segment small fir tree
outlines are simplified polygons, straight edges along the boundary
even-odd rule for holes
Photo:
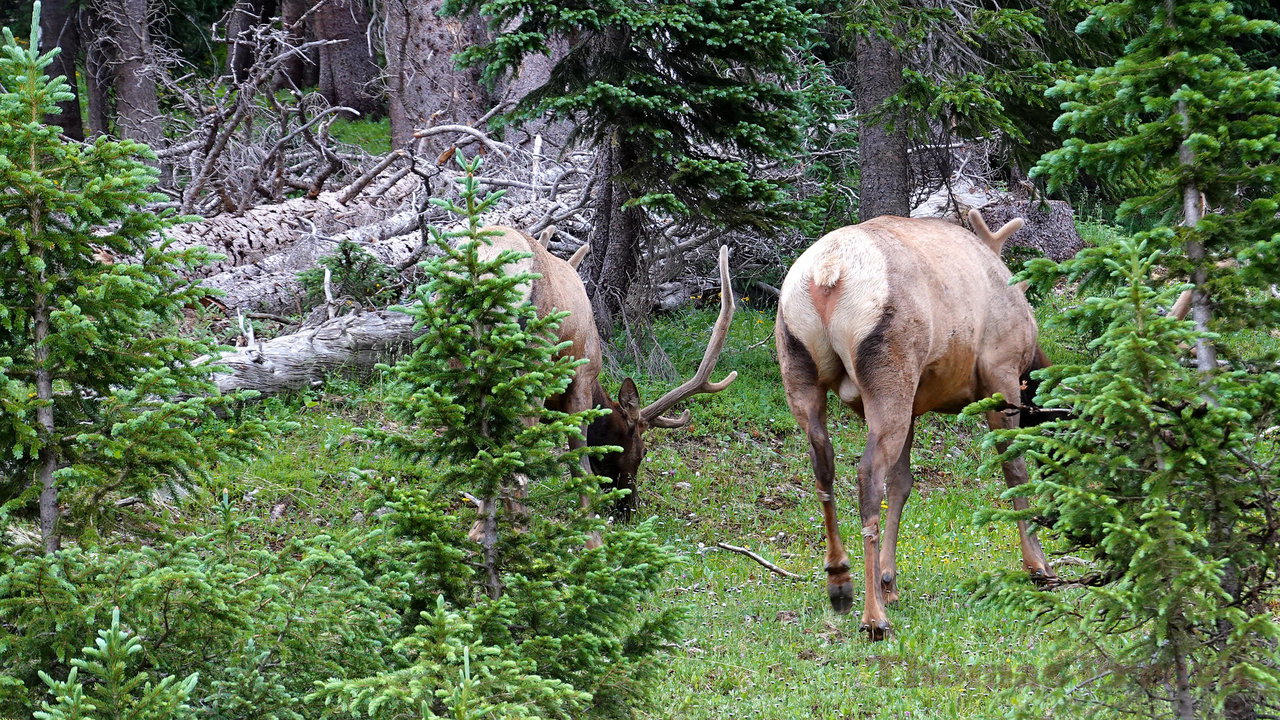
[[[1280,396],[1280,375],[1224,371],[1208,379],[1179,360],[1199,335],[1192,323],[1165,316],[1163,310],[1182,287],[1154,290],[1153,269],[1166,255],[1141,242],[1126,240],[1110,250],[1114,257],[1088,264],[1111,275],[1122,287],[1114,297],[1094,297],[1066,313],[1066,323],[1106,321],[1106,330],[1090,344],[1101,353],[1090,365],[1055,365],[1044,371],[1038,403],[1071,411],[1073,417],[1036,427],[993,433],[988,442],[1011,443],[1005,456],[1028,457],[1032,480],[1016,492],[1035,498],[1039,505],[1024,513],[993,511],[990,517],[1038,518],[1073,546],[1091,550],[1096,570],[1079,579],[1080,591],[1046,592],[1026,589],[1024,578],[1006,576],[985,586],[988,594],[1066,628],[1059,641],[1048,643],[1056,655],[1040,678],[1049,695],[1019,709],[1039,716],[1042,702],[1071,717],[1113,717],[1117,707],[1148,717],[1214,718],[1242,702],[1280,697],[1280,626],[1266,605],[1275,598],[1280,532],[1280,480],[1269,466],[1278,449],[1274,435],[1260,431],[1275,424]]]
[[[508,119],[528,119],[547,115],[574,122],[578,132],[598,153],[597,210],[586,273],[595,285],[596,323],[607,338],[630,299],[628,293],[644,254],[644,208],[716,227],[750,227],[771,235],[777,226],[804,220],[806,214],[788,195],[785,185],[755,170],[754,161],[793,160],[801,151],[805,94],[789,85],[803,68],[796,51],[811,35],[812,16],[793,0],[710,0],[694,3],[671,1],[638,3],[615,0],[541,0],[515,3],[504,0],[448,0],[445,11],[457,14],[476,12],[488,18],[495,40],[459,54],[463,64],[483,66],[488,83],[519,69],[524,58],[572,42],[572,48],[554,66],[546,83],[523,98]],[[639,313],[630,313],[627,322],[640,320]]]
[[[412,630],[398,646],[403,665],[373,677],[327,683],[316,696],[374,717],[402,717],[404,712],[429,717],[627,717],[645,704],[664,647],[676,636],[678,610],[655,611],[645,605],[674,561],[673,550],[657,542],[650,524],[609,532],[594,509],[618,496],[601,490],[599,478],[581,472],[583,453],[606,451],[606,447],[566,451],[569,439],[605,410],[568,414],[545,410],[542,399],[564,391],[581,361],[565,357],[554,332],[565,313],[539,314],[520,291],[537,276],[506,271],[522,254],[484,252],[490,242],[477,220],[501,195],[478,196],[479,159],[464,161],[460,204],[437,203],[465,217],[465,228],[451,233],[432,232],[442,256],[423,265],[429,281],[417,290],[414,304],[406,308],[423,332],[410,355],[389,370],[394,385],[387,411],[409,429],[371,429],[366,432],[400,456],[428,464],[428,486],[393,489],[390,521],[399,540],[399,580],[383,582],[409,588]],[[479,502],[478,542],[469,539],[455,501],[462,494]],[[603,546],[587,548],[587,539],[602,533]]]
[[[165,676],[155,683],[143,670],[131,674],[131,669],[141,660],[142,640],[121,628],[119,609],[112,612],[111,627],[99,631],[95,645],[83,648],[84,657],[71,660],[72,668],[65,680],[56,680],[44,671],[39,674],[54,697],[54,703],[43,702],[42,710],[34,713],[36,720],[89,720],[93,718],[127,718],[131,720],[170,720],[193,717],[194,713],[187,703],[198,680],[196,672],[180,681],[172,676]],[[87,678],[79,677],[82,670]]]
[[[25,47],[6,28],[0,54],[0,188],[0,318],[0,473],[0,529],[38,495],[42,543],[48,553],[58,548],[60,507],[72,507],[75,522],[91,522],[114,504],[103,501],[113,494],[147,495],[159,482],[197,472],[221,459],[249,454],[266,437],[268,428],[259,422],[225,425],[203,433],[196,424],[233,398],[215,396],[208,366],[196,367],[194,359],[217,350],[210,340],[178,337],[171,330],[185,306],[196,306],[200,293],[181,271],[209,257],[202,251],[174,252],[155,242],[176,218],[139,209],[140,205],[162,199],[146,190],[155,182],[155,171],[140,160],[150,152],[138,143],[100,138],[87,145],[65,139],[43,119],[57,110],[57,103],[72,97],[63,78],[43,75],[57,51],[39,54],[38,2]]]
[[[1280,279],[1280,236],[1274,233],[1280,199],[1280,70],[1249,71],[1228,43],[1244,34],[1277,32],[1276,24],[1245,20],[1226,3],[1128,0],[1097,5],[1082,26],[1135,34],[1117,63],[1059,84],[1053,93],[1064,100],[1060,129],[1077,135],[1043,159],[1038,171],[1058,187],[1089,171],[1126,200],[1119,214],[1152,228],[1127,241],[1090,249],[1061,266],[1035,260],[1025,275],[1043,282],[1109,273],[1125,286],[1114,298],[1092,298],[1062,320],[1071,328],[1105,327],[1092,346],[1101,353],[1092,365],[1056,367],[1043,371],[1038,403],[1071,410],[1072,418],[1034,428],[993,433],[991,442],[1011,442],[1009,453],[1031,458],[1032,481],[1018,491],[1037,496],[1041,505],[1020,517],[1039,516],[1070,543],[1091,551],[1098,567],[1082,595],[1028,594],[1006,585],[998,593],[1073,623],[1079,634],[1062,656],[1090,679],[1075,685],[1054,684],[1057,699],[1085,703],[1094,716],[1119,707],[1156,716],[1254,718],[1280,698],[1280,627],[1266,605],[1276,599],[1280,557],[1280,481],[1271,466],[1277,450],[1273,433],[1280,382],[1274,362],[1240,331],[1280,321],[1280,303],[1264,289]],[[1160,315],[1172,292],[1153,291],[1153,264],[1158,261],[1177,279],[1191,280],[1193,322],[1184,324]],[[1195,369],[1183,364],[1194,344]]]

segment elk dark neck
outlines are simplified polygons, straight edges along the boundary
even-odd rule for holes
[[[1031,364],[1022,374],[1020,378],[1021,395],[1020,404],[1024,409],[1020,416],[1019,421],[1020,427],[1027,427],[1062,418],[1062,411],[1053,409],[1045,410],[1033,403],[1041,381],[1032,377],[1032,372],[1049,367],[1051,364],[1041,348],[1037,345]]]
[[[621,445],[620,439],[623,431],[616,403],[611,399],[597,380],[592,386],[592,406],[612,410],[609,415],[597,418],[588,425],[587,432],[587,442],[589,446],[612,445]]]

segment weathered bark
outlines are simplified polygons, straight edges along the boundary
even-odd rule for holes
[[[319,81],[317,53],[312,51],[292,56],[284,65],[274,84],[278,87],[302,88],[317,85]],[[280,14],[284,27],[288,30],[292,44],[299,45],[313,38],[310,37],[303,16],[312,5],[312,0],[280,0]]]
[[[441,124],[472,124],[484,115],[491,103],[480,81],[478,69],[460,70],[454,66],[452,55],[483,41],[483,32],[477,19],[438,16],[443,0],[386,0],[381,6],[387,68],[387,95],[393,147],[404,147],[410,142],[415,129]]]
[[[217,300],[230,310],[288,315],[303,311],[305,292],[297,277],[298,273],[315,265],[319,259],[332,253],[341,241],[349,240],[358,244],[384,264],[403,270],[408,269],[416,261],[434,256],[436,252],[433,245],[422,246],[418,210],[407,210],[370,225],[365,225],[333,237],[315,238],[296,243],[287,250],[267,256],[248,264],[231,268],[205,278],[201,283],[203,287],[221,292]],[[537,202],[502,209],[485,214],[481,225],[505,225],[515,227],[528,227],[518,219],[527,207],[538,208]],[[561,248],[559,253],[562,257],[572,253],[574,248]]]
[[[884,111],[883,102],[900,91],[903,84],[903,59],[888,40],[874,37],[859,37],[856,48],[855,104],[863,117],[859,133],[859,145],[861,178],[859,216],[862,222],[881,215],[906,216],[911,209],[906,135],[905,126],[896,113]]]
[[[60,113],[47,117],[46,122],[61,128],[64,135],[76,140],[83,140],[85,136],[78,94],[76,59],[80,52],[79,31],[79,7],[70,0],[45,0],[42,6],[40,51],[44,53],[57,46],[61,51],[47,71],[50,76],[64,75],[71,91],[78,97],[59,103]]]
[[[367,39],[367,30],[372,20],[366,0],[330,0],[317,8],[310,18],[310,27],[315,40],[336,40],[341,42],[319,48],[319,90],[332,105],[350,107],[365,116],[380,114],[382,109],[374,84],[380,72]]]
[[[1044,203],[1032,200],[997,202],[980,208],[990,228],[996,228],[1016,217],[1025,220],[1025,226],[1012,235],[1005,244],[1005,249],[1016,247],[1033,248],[1051,259],[1060,262],[1073,257],[1084,248],[1084,242],[1075,227],[1074,213],[1072,207],[1064,201],[1048,201]]]
[[[222,393],[240,390],[256,390],[266,396],[286,391],[309,388],[334,372],[368,373],[378,363],[406,352],[417,334],[412,317],[399,312],[379,311],[335,318],[298,333],[273,339],[226,354],[212,361],[227,368],[227,372],[215,374],[214,380]]]
[[[166,232],[174,250],[203,246],[228,257],[223,260],[204,265],[193,272],[190,277],[202,278],[257,261],[293,246],[298,240],[311,233],[327,236],[334,235],[381,221],[396,208],[419,187],[418,180],[410,176],[398,182],[383,194],[374,197],[359,196],[346,205],[339,200],[342,191],[323,193],[315,198],[294,198],[278,204],[258,206],[241,215],[224,214],[205,221],[175,226]]]
[[[287,252],[275,254],[249,265],[237,267],[207,278],[201,283],[203,287],[222,292],[217,300],[228,308],[245,312],[260,312],[281,315],[290,315],[302,312],[305,292],[297,276],[299,272],[315,265],[320,258],[331,253],[341,237],[321,243],[311,242]],[[364,249],[384,263],[394,267],[411,258],[421,245],[420,233],[395,235],[364,246]]]

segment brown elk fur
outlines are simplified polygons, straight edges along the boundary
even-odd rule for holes
[[[837,612],[849,612],[854,599],[849,561],[839,534],[834,505],[834,454],[826,426],[826,395],[829,390],[867,420],[869,440],[858,468],[865,602],[862,626],[874,640],[885,638],[890,627],[883,605],[897,600],[896,542],[901,514],[911,488],[910,453],[915,418],[930,411],[957,412],[971,402],[999,393],[1017,403],[1029,371],[1046,363],[1037,343],[1037,327],[1021,287],[1009,285],[1010,273],[998,256],[1002,242],[1022,225],[1017,219],[992,234],[975,210],[970,214],[977,234],[941,220],[883,217],[834,231],[817,241],[793,264],[781,289],[775,337],[788,404],[808,438],[827,539],[826,565],[830,601]],[[1055,578],[1036,539],[1022,522],[1019,527],[1024,565],[1033,575],[1048,581]],[[1009,486],[1026,482],[1026,467],[1020,459],[1003,464]],[[1019,416],[993,411],[987,418],[991,427],[1015,427]],[[1017,499],[1014,506],[1026,508],[1026,499]],[[887,506],[882,532],[881,503]]]
[[[598,380],[602,362],[601,345],[587,293],[575,269],[588,250],[583,247],[567,262],[552,255],[539,240],[512,228],[496,226],[483,229],[497,233],[489,238],[492,244],[482,251],[482,256],[492,258],[505,249],[532,255],[508,268],[507,273],[526,272],[541,275],[528,286],[526,299],[538,308],[540,315],[562,310],[570,313],[559,325],[558,340],[571,343],[561,355],[588,360],[577,368],[574,379],[562,394],[546,400],[546,408],[568,413],[580,412],[595,407],[610,409],[611,413],[591,423],[586,429],[586,440],[574,439],[569,447],[614,445],[621,448],[620,452],[590,458],[583,469],[609,479],[611,487],[630,490],[618,508],[625,519],[632,512],[636,473],[645,453],[643,434],[650,427],[678,427],[690,421],[687,411],[680,419],[664,417],[662,413],[676,403],[696,394],[717,392],[734,381],[736,372],[717,384],[708,380],[724,342],[734,307],[731,291],[728,287],[727,250],[721,252],[722,308],[701,366],[694,377],[647,407],[642,407],[637,387],[631,377],[623,380],[616,401],[609,397]]]

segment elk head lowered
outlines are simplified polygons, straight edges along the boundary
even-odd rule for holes
[[[504,227],[485,228],[500,234],[492,238],[494,254],[505,249],[533,253],[511,270],[535,273],[542,276],[532,282],[526,298],[543,314],[561,310],[569,313],[559,328],[559,340],[570,343],[563,354],[588,361],[579,366],[570,385],[561,395],[546,399],[546,407],[571,414],[595,407],[608,408],[612,413],[592,422],[585,431],[586,439],[572,442],[570,447],[615,445],[622,451],[592,458],[584,469],[609,480],[611,486],[631,491],[619,504],[619,514],[626,520],[634,509],[635,479],[645,453],[644,434],[650,427],[675,428],[687,425],[691,418],[689,410],[674,418],[664,415],[672,406],[697,394],[720,392],[737,378],[736,370],[717,383],[710,380],[725,342],[735,308],[728,268],[728,247],[720,248],[721,308],[701,362],[694,376],[647,406],[642,406],[635,382],[629,377],[622,382],[616,401],[610,398],[598,380],[601,367],[601,345],[586,290],[575,268],[586,252],[580,249],[568,263],[545,250],[543,243],[520,231]]]
[[[913,483],[910,456],[915,418],[929,411],[957,412],[970,403],[997,393],[1016,403],[1029,372],[1047,363],[1038,345],[1036,324],[1022,287],[1009,285],[1010,273],[998,255],[1005,239],[1023,225],[1016,219],[992,234],[976,210],[969,215],[977,235],[943,220],[883,217],[828,233],[801,255],[790,270],[781,289],[775,339],[789,407],[808,439],[827,540],[826,565],[830,603],[838,613],[849,612],[854,599],[849,560],[840,538],[833,493],[835,477],[834,453],[826,425],[826,394],[830,390],[868,422],[868,440],[857,471],[864,569],[865,606],[861,626],[874,641],[885,638],[890,628],[884,606],[897,600],[896,542],[902,511]],[[1056,579],[1035,536],[1019,521],[1023,565],[1035,578],[1049,582]],[[1026,483],[1025,462],[1018,458],[1002,464],[1008,486]],[[986,417],[991,428],[1016,427],[1020,416],[996,411]],[[1027,508],[1026,498],[1016,498],[1015,508]],[[881,507],[888,509],[881,533]]]

